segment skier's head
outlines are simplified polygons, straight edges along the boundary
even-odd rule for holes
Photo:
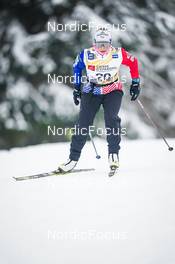
[[[98,51],[104,53],[102,52],[107,52],[111,46],[112,40],[110,32],[105,28],[99,28],[96,32],[94,38],[94,45],[95,47]]]

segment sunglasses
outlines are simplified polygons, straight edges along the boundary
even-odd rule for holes
[[[95,44],[97,49],[102,49],[100,48],[107,49],[109,48],[111,44],[108,42],[96,42]]]

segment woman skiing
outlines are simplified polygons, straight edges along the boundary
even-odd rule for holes
[[[122,84],[119,78],[119,70],[121,65],[125,65],[129,67],[132,80],[132,83],[130,89],[131,100],[136,100],[140,92],[140,82],[137,59],[130,54],[123,48],[116,48],[112,46],[112,41],[110,32],[104,28],[100,28],[95,33],[93,46],[87,49],[84,49],[77,57],[73,66],[74,76],[74,87],[73,96],[74,102],[77,106],[81,100],[79,118],[77,124],[77,131],[87,131],[87,133],[75,133],[72,138],[70,149],[70,153],[68,161],[60,165],[58,169],[64,172],[71,171],[76,165],[80,157],[82,149],[86,142],[89,132],[89,127],[92,126],[94,118],[101,105],[103,106],[104,112],[105,127],[107,132],[108,152],[108,157],[110,169],[114,171],[119,167],[119,155],[121,136],[121,134],[116,132],[121,130],[120,124],[121,120],[118,115],[120,109],[123,93],[122,88]],[[86,69],[87,83],[81,88],[81,78],[83,69]]]

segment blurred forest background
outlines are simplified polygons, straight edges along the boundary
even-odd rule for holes
[[[140,67],[142,87],[141,99],[153,118],[167,137],[175,137],[175,51],[175,0],[166,1],[158,0],[98,0],[94,1],[90,0],[83,1],[73,0],[1,0],[0,5],[0,149],[7,149],[17,146],[22,146],[46,142],[63,141],[70,140],[65,136],[47,136],[47,125],[54,125],[64,127],[73,126],[78,113],[78,108],[73,104],[71,83],[59,84],[48,84],[48,73],[65,76],[72,75],[72,65],[77,53],[84,48],[91,46],[92,40],[92,32],[65,31],[67,32],[48,32],[47,27],[48,20],[61,24],[72,23],[77,20],[81,24],[90,21],[103,24],[107,23],[116,25],[113,35],[114,46],[122,46],[138,57]],[[122,73],[126,74],[125,95],[121,112],[122,126],[127,128],[127,138],[141,138],[158,137],[157,133],[152,127],[138,107],[137,103],[130,102],[129,90],[130,82],[128,69],[122,69]],[[103,126],[103,114],[102,109],[96,119],[96,125]],[[126,24],[128,30],[124,31],[118,30],[118,25]]]

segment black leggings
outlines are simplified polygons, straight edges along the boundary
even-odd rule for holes
[[[70,154],[69,158],[73,160],[78,161],[81,154],[81,151],[85,144],[87,139],[88,133],[84,133],[89,130],[89,126],[92,126],[95,116],[99,109],[102,104],[103,106],[106,131],[107,131],[108,153],[118,153],[120,148],[121,135],[120,137],[121,125],[120,127],[121,120],[118,115],[120,109],[123,93],[124,92],[116,90],[106,95],[104,95],[82,94],[81,101],[79,118],[76,125],[77,129],[82,130],[83,133],[78,133],[72,136],[72,140],[70,150]]]

